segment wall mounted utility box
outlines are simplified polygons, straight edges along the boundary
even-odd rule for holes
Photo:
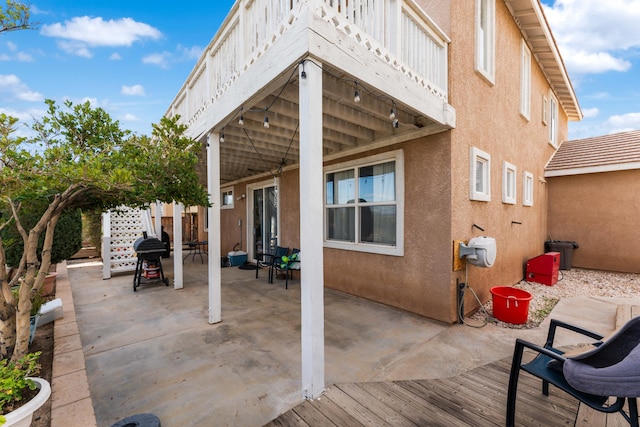
[[[556,284],[558,280],[560,261],[560,252],[549,252],[526,261],[526,281],[540,283],[548,286],[552,286]]]

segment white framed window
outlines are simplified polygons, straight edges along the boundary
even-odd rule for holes
[[[521,69],[520,82],[521,86],[520,101],[520,114],[528,120],[530,119],[531,101],[531,53],[524,39],[521,39]]]
[[[398,256],[404,256],[403,220],[404,216],[404,162],[402,149],[327,167],[324,176],[325,247]]]
[[[234,207],[234,192],[232,187],[227,188],[221,189],[221,209],[233,209]]]
[[[558,102],[554,95],[550,92],[548,105],[549,113],[548,111],[549,143],[556,148],[558,147]]]
[[[490,155],[487,153],[475,147],[472,146],[470,156],[470,199],[480,201],[491,201],[490,176]]]
[[[545,125],[549,124],[548,123],[547,115],[548,105],[547,97],[544,95],[542,95],[542,123]]]
[[[524,170],[523,179],[523,206],[533,206],[533,174]]]
[[[494,83],[495,73],[495,0],[476,0],[475,35],[475,64],[476,70],[492,83]]]
[[[502,195],[502,199],[503,203],[508,204],[516,204],[516,166],[508,162],[504,161],[503,164],[503,172]]]

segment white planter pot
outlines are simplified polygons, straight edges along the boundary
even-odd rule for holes
[[[26,404],[15,410],[5,415],[6,423],[1,427],[29,427],[32,421],[33,413],[43,405],[49,398],[51,394],[51,388],[49,382],[43,378],[31,377],[27,377],[34,381],[40,390],[37,395]]]

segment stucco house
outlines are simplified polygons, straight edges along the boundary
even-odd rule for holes
[[[581,245],[573,254],[572,265],[584,268],[634,273],[640,273],[640,251],[636,248],[640,234],[640,197],[640,130],[563,142],[546,167],[545,174],[549,189],[549,235],[552,239],[576,241]]]
[[[220,257],[240,241],[250,260],[277,245],[301,248],[303,394],[307,397],[317,395],[323,387],[323,287],[329,287],[448,323],[458,321],[458,284],[467,282],[486,301],[492,286],[513,284],[522,278],[524,261],[543,252],[547,231],[548,187],[544,178],[545,166],[567,134],[568,120],[581,120],[582,113],[539,0],[237,0],[167,111],[167,115],[180,115],[191,136],[208,144],[202,157],[213,208],[199,218],[209,244],[210,323],[220,321]],[[455,249],[458,243],[483,234],[497,239],[497,259],[491,268],[456,268]],[[470,297],[465,307],[474,308]]]

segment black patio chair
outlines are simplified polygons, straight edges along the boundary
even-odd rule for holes
[[[289,278],[293,279],[293,270],[300,270],[300,264],[301,260],[300,255],[300,250],[297,248],[293,248],[290,255],[281,257],[281,262],[276,264],[272,264],[272,269],[275,271],[276,277],[279,272],[284,272],[285,278],[285,289],[288,289],[288,282]],[[273,270],[272,273],[271,282],[273,281]]]
[[[281,260],[281,257],[287,255],[290,249],[287,247],[276,246],[276,248],[273,253],[258,253],[256,256],[257,260],[256,265],[256,279],[258,278],[258,274],[259,268],[263,267],[268,268],[268,282],[271,283],[272,282],[271,271],[273,265],[276,260]]]
[[[507,427],[514,427],[516,396],[520,369],[542,379],[542,393],[548,397],[550,383],[595,410],[607,413],[620,413],[632,427],[638,427],[638,411],[636,398],[640,396],[640,316],[630,320],[605,341],[603,336],[593,332],[561,321],[552,320],[544,347],[520,339],[516,340],[508,388],[506,422]],[[597,341],[584,353],[564,356],[564,352],[553,347],[557,327],[559,327],[581,334]],[[538,353],[531,362],[522,364],[523,354],[525,347]],[[628,415],[624,410],[625,400],[628,404]],[[608,404],[610,397],[615,398],[615,402]]]

